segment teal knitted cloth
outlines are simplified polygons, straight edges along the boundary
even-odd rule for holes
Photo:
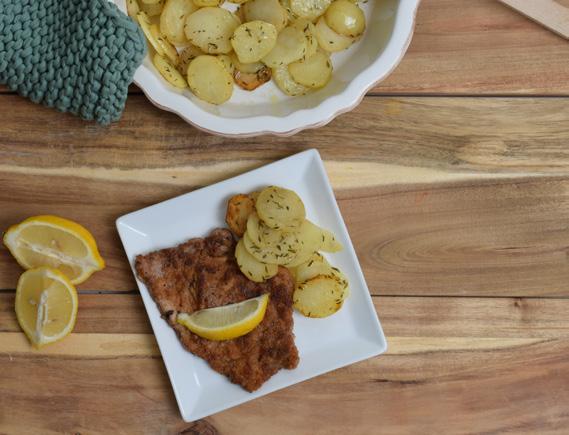
[[[102,124],[107,124],[120,118],[125,105],[129,85],[146,52],[146,44],[140,28],[128,17],[106,0],[0,0],[0,83],[37,103],[56,108],[63,112],[70,112],[88,120],[95,120]]]

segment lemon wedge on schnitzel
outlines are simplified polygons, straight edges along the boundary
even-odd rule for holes
[[[78,223],[56,216],[44,215],[31,217],[9,228],[4,236],[4,243],[21,266],[26,269],[41,267],[49,267],[58,270],[66,275],[74,285],[84,282],[93,272],[103,269],[105,264],[99,253],[95,240],[89,231]]]
[[[200,310],[191,314],[183,313],[178,314],[176,321],[200,337],[215,341],[220,341],[233,339],[244,335],[252,331],[255,327],[259,325],[264,318],[269,299],[269,294],[264,294],[258,297],[246,300],[242,302],[218,307]]]

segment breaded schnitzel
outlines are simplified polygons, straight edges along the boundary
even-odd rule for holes
[[[297,367],[299,360],[298,351],[294,343],[292,309],[292,296],[294,289],[294,279],[286,268],[280,266],[277,275],[263,283],[256,283],[246,278],[240,271],[234,256],[235,241],[230,231],[225,229],[215,229],[208,237],[192,239],[178,246],[137,256],[135,266],[138,276],[146,284],[162,315],[175,330],[184,347],[194,354],[206,360],[212,368],[250,392],[257,389],[281,368],[291,369]],[[176,322],[177,312],[191,313],[197,310],[235,303],[264,294],[271,293],[264,320],[250,333],[232,340],[222,341],[211,341],[198,336]]]

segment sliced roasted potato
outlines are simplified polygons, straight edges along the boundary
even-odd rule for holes
[[[293,305],[300,313],[308,317],[320,318],[332,315],[340,309],[343,303],[343,296],[344,290],[340,283],[332,277],[319,275],[303,283],[297,285],[293,297]]]
[[[256,208],[260,219],[268,226],[277,230],[284,230],[282,229],[293,230],[299,228],[305,218],[305,210],[303,202],[297,194],[291,190],[274,186],[269,186],[261,191],[256,202]]]
[[[270,69],[264,65],[261,69],[255,73],[245,73],[240,71],[236,69],[234,71],[234,80],[237,85],[241,88],[245,90],[250,91],[254,90],[270,80],[272,75],[271,69]]]
[[[333,272],[332,267],[326,259],[321,254],[316,252],[305,262],[298,265],[295,269],[295,277],[297,282],[300,283],[307,281],[319,275],[327,276],[331,276]]]
[[[237,244],[235,251],[235,255],[238,266],[244,275],[253,281],[258,282],[262,282],[274,276],[278,273],[278,265],[274,264],[268,264],[260,262],[256,259],[245,249],[243,239],[241,239]]]
[[[290,7],[293,13],[297,16],[301,18],[305,18],[310,20],[314,20],[323,14],[333,1],[331,0],[290,0]]]
[[[302,31],[305,37],[306,41],[306,51],[303,58],[307,58],[312,56],[318,49],[318,42],[316,38],[316,30],[314,24],[310,21],[306,19],[298,19],[291,24],[291,26],[297,28]]]
[[[271,51],[275,45],[277,40],[277,31],[274,25],[263,21],[258,20],[244,23],[237,27],[231,39],[231,44],[237,55],[240,62],[245,63],[251,63],[259,61]]]
[[[325,18],[328,25],[332,30],[339,34],[349,37],[357,37],[363,33],[365,29],[365,17],[362,10],[358,5],[353,3],[348,0],[335,0],[326,11]]]
[[[202,50],[195,46],[191,44],[187,45],[179,54],[178,58],[177,69],[185,76],[187,75],[188,67],[191,61],[197,57],[206,54]]]
[[[288,19],[290,23],[298,18],[292,11],[291,7],[290,0],[279,0],[280,3],[287,13]]]
[[[220,5],[225,0],[193,0],[195,4],[199,7],[215,7]]]
[[[261,70],[265,65],[261,62],[246,63],[240,62],[235,52],[231,52],[229,55],[231,58],[236,70],[237,70],[243,73],[247,73],[255,74]]]
[[[348,279],[343,272],[342,272],[337,268],[332,266],[332,273],[331,277],[332,277],[337,280],[339,284],[343,287],[344,290],[342,295],[342,299],[344,300],[350,295],[349,281]]]
[[[333,233],[325,229],[321,229],[322,244],[320,249],[325,252],[335,253],[343,250],[343,245],[338,241],[336,239]]]
[[[253,200],[249,195],[243,194],[237,194],[230,198],[228,202],[225,220],[228,226],[233,233],[239,237],[242,237],[248,227],[248,221],[251,215],[255,215],[255,204]]]
[[[297,238],[300,243],[299,231],[286,231],[274,229],[269,227],[259,219],[257,213],[251,213],[247,221],[247,232],[252,241],[257,245],[263,248],[266,247],[274,247],[280,244],[289,248],[293,247],[296,251],[297,245]]]
[[[163,10],[165,0],[159,0],[156,2],[151,4],[142,2],[143,3],[139,3],[140,9],[143,11],[150,17],[156,16],[161,14]]]
[[[178,53],[176,49],[166,38],[160,31],[157,25],[154,24],[150,26],[150,30],[153,36],[162,49],[164,55],[176,66],[178,62]]]
[[[161,75],[172,85],[178,88],[182,89],[187,87],[187,83],[185,78],[180,73],[173,64],[168,61],[165,57],[157,53],[156,53],[153,59],[153,63],[156,68]]]
[[[300,84],[312,88],[320,88],[326,85],[329,81],[331,77],[333,68],[329,56],[322,51],[318,51],[311,56],[311,57],[292,63],[287,67],[293,79]]]
[[[259,261],[274,264],[285,265],[294,259],[298,250],[299,242],[294,233],[283,233],[281,242],[273,245],[267,245],[261,246],[254,242],[249,236],[248,232],[246,231],[243,237],[244,245],[248,252]]]
[[[318,21],[315,27],[317,41],[321,48],[329,52],[336,52],[344,50],[351,46],[356,39],[338,34],[331,29],[326,22],[325,17],[321,17]]]
[[[165,54],[163,48],[154,35],[152,31],[152,24],[149,17],[147,13],[141,10],[136,16],[139,24],[143,32],[147,39],[158,54],[163,55]]]
[[[232,51],[232,47],[230,39],[237,27],[241,24],[239,18],[228,10],[217,7],[204,7],[187,16],[185,26],[185,33],[188,40],[205,52],[212,54],[225,54]]]
[[[303,95],[311,91],[311,89],[296,82],[294,80],[291,76],[288,70],[288,65],[281,65],[272,69],[272,76],[278,88],[286,94],[290,96],[298,96]]]
[[[127,12],[130,17],[136,20],[136,16],[140,10],[137,0],[126,0],[126,2]]]
[[[179,45],[184,45],[188,43],[184,30],[184,27],[187,15],[195,12],[198,8],[192,0],[167,0],[164,6],[164,8],[160,17],[160,31],[171,43]]]
[[[222,54],[217,56],[219,60],[223,63],[227,71],[232,75],[234,74],[235,67],[232,60],[230,56],[225,54]]]
[[[294,267],[308,261],[320,248],[322,244],[322,229],[308,220],[305,219],[297,231],[297,235],[301,243],[299,251],[296,258],[286,266]]]
[[[224,65],[217,57],[208,55],[201,55],[192,60],[188,66],[187,79],[189,85],[193,93],[199,98],[211,104],[221,104],[230,99],[233,91],[233,81],[232,77],[226,69]]]
[[[272,68],[275,68],[282,65],[287,65],[302,58],[305,54],[307,50],[307,45],[305,36],[302,30],[291,26],[287,26],[278,35],[275,46],[262,60],[266,65]]]
[[[308,281],[320,275],[323,276],[328,276],[334,279],[339,283],[343,290],[341,297],[342,300],[346,299],[349,293],[349,283],[347,278],[338,268],[331,266],[325,258],[320,253],[316,253],[306,262],[301,264],[294,268],[294,274],[296,282],[300,283]]]
[[[288,14],[284,7],[280,4],[278,0],[250,0],[245,3],[243,7],[244,21],[252,21],[259,20],[273,24],[278,31],[280,31],[287,25],[288,19]]]

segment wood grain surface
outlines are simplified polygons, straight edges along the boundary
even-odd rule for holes
[[[133,85],[122,120],[105,128],[31,103],[0,86],[0,230],[33,214],[56,213],[76,220],[92,231],[109,266],[79,287],[80,307],[75,332],[62,342],[38,351],[31,349],[18,326],[13,310],[15,284],[21,271],[2,245],[0,256],[0,434],[276,434],[565,434],[569,425],[569,316],[569,68],[569,43],[494,0],[422,0],[415,35],[404,61],[388,79],[371,91],[358,108],[320,129],[303,132],[290,138],[225,139],[202,133],[149,103]],[[204,186],[309,148],[320,150],[390,345],[387,354],[325,375],[193,423],[182,422],[160,354],[114,227],[115,218],[125,213]]]
[[[147,324],[132,320],[132,313],[143,311],[138,295],[80,295],[80,315],[76,331],[67,340],[39,352],[31,350],[9,317],[12,295],[0,295],[0,356],[1,370],[0,420],[6,433],[147,433],[244,434],[265,434],[268,428],[275,434],[306,433],[315,434],[438,433],[562,433],[569,423],[565,408],[555,405],[569,401],[568,352],[569,324],[563,320],[569,307],[569,299],[376,297],[374,301],[389,340],[389,350],[386,355],[327,374],[189,425],[180,421],[163,365]],[[110,305],[118,319],[115,323],[100,315]],[[22,420],[28,423],[24,431],[20,431]]]
[[[564,145],[569,139],[569,106],[564,98],[419,98],[415,97],[367,98],[357,110],[335,121],[329,128],[305,132],[291,138],[225,139],[207,135],[179,122],[177,117],[152,107],[142,96],[131,96],[123,121],[106,129],[31,104],[15,96],[3,95],[12,109],[6,114],[8,127],[0,144],[0,180],[5,188],[0,191],[0,228],[32,215],[46,213],[60,214],[79,221],[94,233],[109,267],[80,287],[89,290],[133,290],[135,286],[113,223],[120,215],[220,180],[313,146],[319,149],[325,161],[331,180],[373,294],[478,295],[494,294],[520,296],[567,295],[567,249],[569,245],[567,172],[569,152]],[[0,248],[0,288],[14,288],[20,271],[4,247]],[[37,128],[19,129],[31,108],[35,109]],[[41,126],[59,123],[57,128],[47,130]],[[549,213],[553,204],[557,213]]]

